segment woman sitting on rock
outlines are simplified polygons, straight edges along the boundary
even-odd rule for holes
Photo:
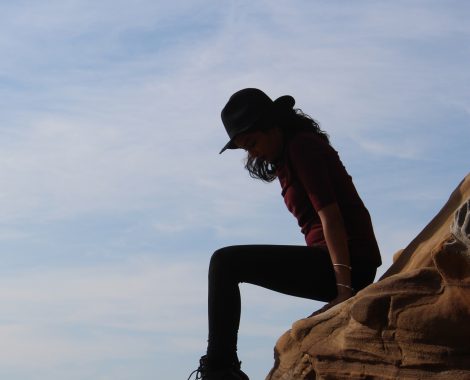
[[[377,267],[381,265],[381,259],[369,214],[357,192],[351,178],[342,164],[337,153],[330,145],[328,136],[315,121],[294,107],[295,101],[292,96],[283,96],[273,101],[263,91],[248,87],[233,94],[222,111],[222,120],[230,139],[222,150],[239,148],[247,151],[246,168],[251,176],[269,182],[278,178],[286,206],[296,218],[306,241],[306,246],[264,245],[243,245],[226,247],[218,250],[212,255],[209,271],[209,334],[207,354],[201,358],[199,368],[192,373],[205,380],[247,380],[248,376],[241,371],[237,353],[237,339],[240,317],[240,300],[239,283],[250,283],[290,295],[328,302],[318,313],[352,297],[355,293],[373,282]]]

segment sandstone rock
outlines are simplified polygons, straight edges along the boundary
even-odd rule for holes
[[[438,214],[410,244],[396,256],[395,261],[381,279],[360,292],[354,297],[319,315],[298,321],[278,341],[275,348],[275,364],[266,380],[362,379],[470,379],[470,175],[466,176]]]

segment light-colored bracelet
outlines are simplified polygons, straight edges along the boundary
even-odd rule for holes
[[[333,264],[333,266],[345,267],[346,268],[350,270],[352,270],[352,267],[344,264],[335,264],[337,263]]]
[[[344,284],[338,283],[336,283],[337,286],[341,286],[342,287],[347,288],[354,292],[354,288],[353,288],[350,286]]]

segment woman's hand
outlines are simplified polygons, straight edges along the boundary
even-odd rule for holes
[[[327,304],[328,308],[326,309],[328,309],[350,298],[354,295],[353,294],[352,290],[346,292],[342,292],[341,294],[338,294],[338,296]]]
[[[339,293],[337,297],[328,303],[318,310],[312,313],[309,317],[315,316],[320,314],[326,311],[336,305],[341,303],[350,298],[353,296],[353,290],[345,291],[342,290],[341,293]]]

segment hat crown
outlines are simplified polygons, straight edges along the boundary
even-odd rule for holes
[[[274,102],[261,90],[253,88],[248,88],[239,91],[233,94],[222,111],[221,115],[223,123],[228,135],[231,139],[241,132],[245,131],[251,128],[260,117]]]
[[[254,88],[246,88],[236,92],[232,95],[221,113],[222,122],[230,139],[228,143],[223,148],[220,153],[227,149],[234,149],[236,147],[233,141],[236,136],[253,128],[262,121],[266,121],[266,117],[273,116],[273,112],[288,109],[293,107],[295,103],[294,98],[288,95],[282,96],[274,101],[261,90]]]

